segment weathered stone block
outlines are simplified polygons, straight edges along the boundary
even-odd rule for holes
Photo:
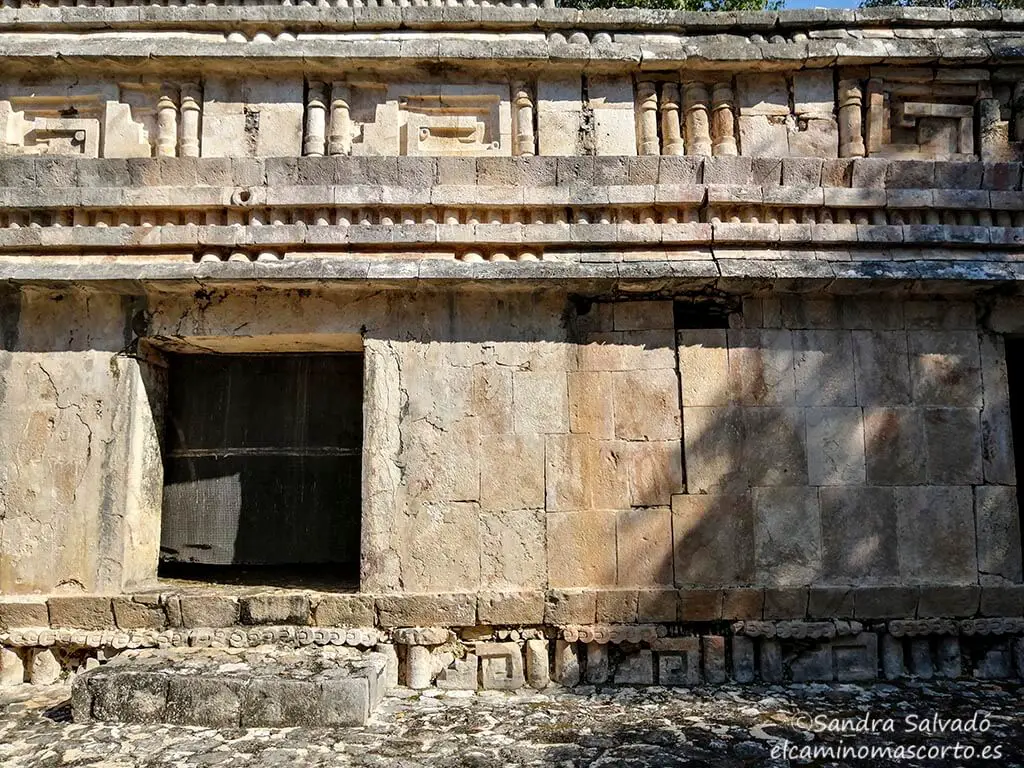
[[[726,491],[744,491],[747,486],[747,470],[744,463],[744,452],[749,441],[746,440],[745,409],[736,407],[687,407],[683,425],[687,488],[690,493],[697,494]]]
[[[77,596],[53,596],[48,599],[50,626],[57,628],[62,627],[88,629],[106,629],[114,627],[111,598],[107,597]]]
[[[268,593],[259,595],[246,596],[241,599],[241,621],[246,624],[287,624],[308,625],[310,618],[310,604],[308,594],[286,594]]]
[[[913,587],[866,587],[854,589],[854,608],[856,618],[860,620],[868,619],[909,618],[915,617],[919,596],[917,588]]]
[[[526,641],[525,648],[526,670],[527,681],[532,688],[542,689],[548,686],[550,682],[550,673],[548,644],[546,640],[534,638]]]
[[[653,586],[673,583],[672,514],[667,507],[652,507],[619,511],[616,516],[617,583],[622,586]]]
[[[569,643],[560,639],[556,641],[554,669],[554,679],[565,687],[573,687],[579,683],[581,678],[581,667],[577,643]]]
[[[972,407],[982,407],[981,365],[978,333],[974,331],[944,331],[909,331],[907,335],[911,366],[911,379],[914,402],[926,405]]]
[[[237,598],[225,596],[211,595],[182,595],[179,600],[183,626],[187,628],[204,627],[227,627],[239,623],[239,604]]]
[[[330,727],[365,724],[370,708],[369,703],[370,699],[369,682],[366,677],[351,677],[326,680],[322,682],[316,717],[318,725]]]
[[[1015,585],[983,586],[980,607],[980,614],[987,617],[1018,616],[1024,615],[1024,585],[1014,584]]]
[[[122,629],[138,629],[163,628],[166,624],[166,615],[157,595],[151,596],[138,596],[134,599],[129,597],[115,597],[112,602],[113,612],[117,626]]]
[[[873,632],[862,632],[855,636],[838,638],[831,643],[835,667],[836,679],[841,682],[865,681],[877,679],[878,675],[879,662],[878,643],[878,635]]]
[[[673,495],[683,492],[681,445],[679,438],[668,441],[637,442],[629,444],[626,454],[630,489],[630,504],[635,507],[650,507],[663,506],[667,509]]]
[[[977,586],[926,586],[920,588],[917,615],[922,618],[933,617],[951,617],[962,618],[975,616],[978,612],[981,588]]]
[[[760,677],[763,682],[768,683],[778,682],[784,679],[785,672],[780,643],[773,639],[762,639],[759,645],[758,653]]]
[[[698,638],[686,638],[693,641],[693,649],[687,652],[658,652],[658,681],[660,685],[669,686],[691,686],[700,684],[700,656]]]
[[[818,647],[802,652],[792,661],[790,666],[793,682],[826,682],[834,679],[833,660],[831,645],[826,643]]]
[[[865,480],[865,460],[864,433],[860,407],[830,407],[826,408],[808,408],[806,412],[808,476],[811,485],[825,486],[842,485],[863,485]]]
[[[753,639],[740,635],[736,635],[731,638],[732,677],[736,683],[749,683],[754,681],[756,673],[755,646]]]
[[[732,398],[728,357],[727,331],[720,329],[679,330],[678,337],[678,354],[683,406],[720,406],[730,404]]]
[[[154,724],[164,721],[167,701],[168,681],[166,676],[158,674],[126,674],[101,677],[82,682],[90,688],[92,706],[90,712],[83,714],[100,721],[142,724]]]
[[[723,591],[711,589],[681,589],[678,594],[678,615],[680,621],[690,621],[701,622],[716,621],[723,618]]]
[[[586,646],[586,671],[585,678],[588,683],[600,685],[606,683],[609,677],[609,669],[608,646],[597,643],[588,643]]]
[[[658,369],[645,371],[615,373],[614,386],[615,436],[621,439],[632,440],[678,440],[682,432],[679,402],[678,377],[673,370]],[[636,407],[636,403],[643,403],[643,408]]]
[[[977,580],[977,564],[973,501],[973,495],[969,487],[902,487],[895,490],[900,567],[900,574],[908,583],[969,583]]]
[[[792,619],[804,620],[807,616],[809,592],[807,587],[793,587],[789,588],[769,588],[765,590],[764,615],[765,620]]]
[[[376,605],[380,626],[385,628],[396,627],[439,626],[471,626],[476,624],[476,597],[472,594],[414,594],[383,595],[376,598]]]
[[[905,675],[903,640],[887,633],[882,636],[882,667],[884,677],[888,680],[897,680]]]
[[[615,515],[607,512],[549,512],[547,518],[547,542],[549,583],[553,587],[571,587],[611,585],[616,581]]]
[[[847,587],[813,587],[809,589],[808,608],[808,618],[813,619],[834,619],[852,618],[854,614],[853,591]]]
[[[546,539],[546,519],[543,510],[519,510],[484,513],[480,514],[480,553],[481,583],[483,587],[503,589],[517,588],[524,589],[539,588],[547,584]]]
[[[841,488],[821,488],[819,495],[822,530],[822,577],[831,583],[860,583],[884,582],[894,579],[899,575],[897,553],[895,498],[892,489],[867,487]]]
[[[598,623],[633,623],[637,622],[638,602],[638,591],[629,589],[619,589],[615,590],[599,590],[596,595],[596,619]]]
[[[200,676],[169,676],[167,690],[166,717],[168,721],[178,724],[221,728],[236,727],[240,724],[242,682],[238,680]]]
[[[620,662],[615,671],[614,680],[615,684],[636,685],[654,685],[654,672],[653,655],[650,650],[642,650],[629,655]]]
[[[572,371],[567,374],[568,380],[569,418],[570,431],[574,433],[586,434],[599,439],[610,439],[615,437],[613,411],[614,384],[613,373],[604,371]]]
[[[19,685],[26,681],[26,673],[24,661],[21,655],[9,648],[0,647],[0,687]]]
[[[318,626],[331,627],[372,627],[375,623],[374,603],[372,598],[359,595],[332,595],[328,594],[320,597],[314,608],[314,624]]]
[[[894,331],[864,331],[852,332],[858,403],[865,406],[882,405],[901,405],[910,403],[910,380],[906,333]]]
[[[927,469],[926,454],[921,448],[925,443],[923,412],[918,408],[865,407],[864,411],[866,478],[869,485],[912,485],[924,483]]]
[[[1012,676],[1013,661],[1008,641],[1003,640],[997,643],[991,648],[987,649],[975,666],[974,676],[979,679],[1004,679]]]
[[[850,333],[846,331],[811,329],[792,332],[796,394],[797,405],[820,406],[851,406],[856,404],[854,381],[853,348]]]
[[[672,533],[674,541],[675,577],[678,584],[732,584],[752,581],[754,573],[754,522],[752,501],[749,493],[737,494],[677,495],[672,497]]]
[[[764,602],[764,590],[755,588],[736,588],[724,590],[723,610],[722,617],[727,620],[736,620],[759,619],[763,618]]]
[[[474,654],[467,654],[464,659],[455,659],[451,665],[441,670],[437,675],[436,682],[438,688],[452,690],[476,690],[479,683],[479,664],[478,657]]]
[[[960,646],[960,639],[956,637],[939,637],[937,644],[937,660],[938,672],[940,676],[953,679],[960,677],[962,673],[962,660]]]
[[[1015,469],[1013,459],[1013,443],[1009,401],[1009,385],[1007,376],[1005,347],[1002,336],[994,333],[984,333],[979,336],[984,405],[981,412],[982,452],[984,476],[987,483],[1016,484]]]
[[[620,301],[612,304],[613,310],[613,330],[618,331],[661,330],[674,330],[674,313],[672,301]]]
[[[1015,489],[1011,486],[978,486],[974,489],[975,497],[975,514],[978,549],[978,567],[982,583],[1019,582],[1021,578],[1020,520]]]
[[[677,618],[677,591],[670,589],[656,589],[650,590],[642,589],[638,591],[637,620],[642,623],[647,622],[675,622]]]
[[[544,623],[555,625],[578,624],[590,624],[596,621],[596,593],[591,590],[575,590],[551,589],[546,593]]]
[[[741,329],[728,331],[728,359],[730,374],[729,379],[734,388],[734,399],[736,403],[746,405],[792,405],[795,401],[794,357],[791,332],[785,330],[771,329]]]
[[[405,516],[399,518],[400,549],[402,581],[406,590],[427,592],[450,591],[477,587],[480,576],[480,511],[477,503],[443,502],[423,502],[409,504]]]
[[[478,596],[477,607],[477,620],[482,624],[500,625],[505,624],[539,624],[543,622],[545,610],[544,593],[537,591],[528,592],[519,591],[517,592],[496,592],[482,593]]]
[[[521,370],[513,372],[513,401],[515,406],[513,412],[515,431],[520,434],[530,435],[539,434],[561,434],[569,431],[567,380],[564,372],[558,372]]]
[[[788,127],[784,118],[774,118],[763,115],[741,115],[738,119],[740,142],[745,153],[761,157],[783,157],[790,154],[789,145],[789,134]]]
[[[705,682],[712,684],[724,683],[727,679],[726,670],[726,658],[725,637],[719,635],[701,636],[702,663],[703,677]]]
[[[544,439],[542,435],[518,435],[495,435],[482,442],[480,493],[481,509],[497,511],[542,508],[544,504]]]
[[[762,583],[776,585],[806,584],[817,580],[821,569],[821,531],[817,489],[798,488],[756,488],[753,492],[755,519],[755,559],[757,580]]]
[[[13,628],[34,627],[49,627],[49,616],[45,598],[25,596],[27,597],[5,597],[0,600],[0,631],[5,631]]]
[[[306,681],[288,680],[256,679],[245,686],[241,692],[240,715],[240,727],[273,727],[314,726],[320,724],[317,698],[313,694],[317,688]]]
[[[611,510],[629,507],[628,446],[622,443],[609,441],[596,441],[585,435],[551,435],[546,439],[545,450],[546,508],[549,512],[596,509]]]

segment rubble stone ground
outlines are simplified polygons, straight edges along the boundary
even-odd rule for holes
[[[899,684],[754,686],[681,689],[652,688],[558,689],[542,692],[488,693],[394,690],[364,728],[218,729],[170,726],[71,723],[68,686],[21,686],[0,692],[0,766],[7,768],[168,768],[180,766],[498,766],[520,765],[589,766],[713,766],[856,765],[872,766],[997,765],[1001,768],[1024,765],[1024,687],[1020,683],[969,681],[912,681]],[[848,748],[844,756],[803,751],[823,746]],[[905,751],[862,756],[855,751],[884,747]],[[936,754],[945,746],[946,759],[933,759]]]

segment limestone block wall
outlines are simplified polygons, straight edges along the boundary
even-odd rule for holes
[[[986,584],[1021,581],[1020,538],[1002,337],[978,328],[973,302],[801,298],[746,300],[738,328],[679,331],[687,494],[673,497],[674,532],[683,549],[676,551],[677,581],[703,586],[752,581],[764,585],[978,583]]]
[[[156,566],[162,474],[158,432],[138,361],[121,353],[130,337],[131,302],[116,296],[90,295],[72,290],[60,292],[28,291],[3,298],[3,337],[0,346],[0,592],[123,591],[151,581]]]
[[[906,300],[784,295],[703,301],[621,297],[588,299],[559,290],[521,287],[498,292],[475,288],[423,291],[309,288],[266,291],[168,289],[134,300],[99,294],[29,290],[5,301],[5,392],[0,401],[4,517],[0,520],[3,592],[122,591],[154,581],[159,538],[160,494],[161,349],[218,352],[362,350],[365,354],[361,590],[367,592],[522,594],[595,590],[627,599],[731,587],[994,585],[1021,583],[1021,552],[1002,327],[1011,327],[1017,301],[992,307],[965,300]]]

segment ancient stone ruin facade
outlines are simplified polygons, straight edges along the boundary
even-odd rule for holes
[[[0,676],[4,682],[47,681],[134,648],[336,646],[383,654],[388,685],[501,688],[615,682],[630,684],[1014,675],[1024,671],[1024,590],[1012,425],[1024,430],[1024,301],[1018,296],[1024,243],[1024,14],[1007,11],[807,11],[725,14],[575,10],[519,4],[21,4],[0,6]],[[75,711],[117,718],[100,682],[80,692]]]

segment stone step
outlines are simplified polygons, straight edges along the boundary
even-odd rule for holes
[[[386,656],[376,653],[364,653],[348,648],[285,649],[266,647],[238,649],[187,648],[153,649],[125,652],[107,664],[77,676],[73,684],[72,702],[74,722],[164,723],[210,727],[272,727],[364,725],[385,693]]]

